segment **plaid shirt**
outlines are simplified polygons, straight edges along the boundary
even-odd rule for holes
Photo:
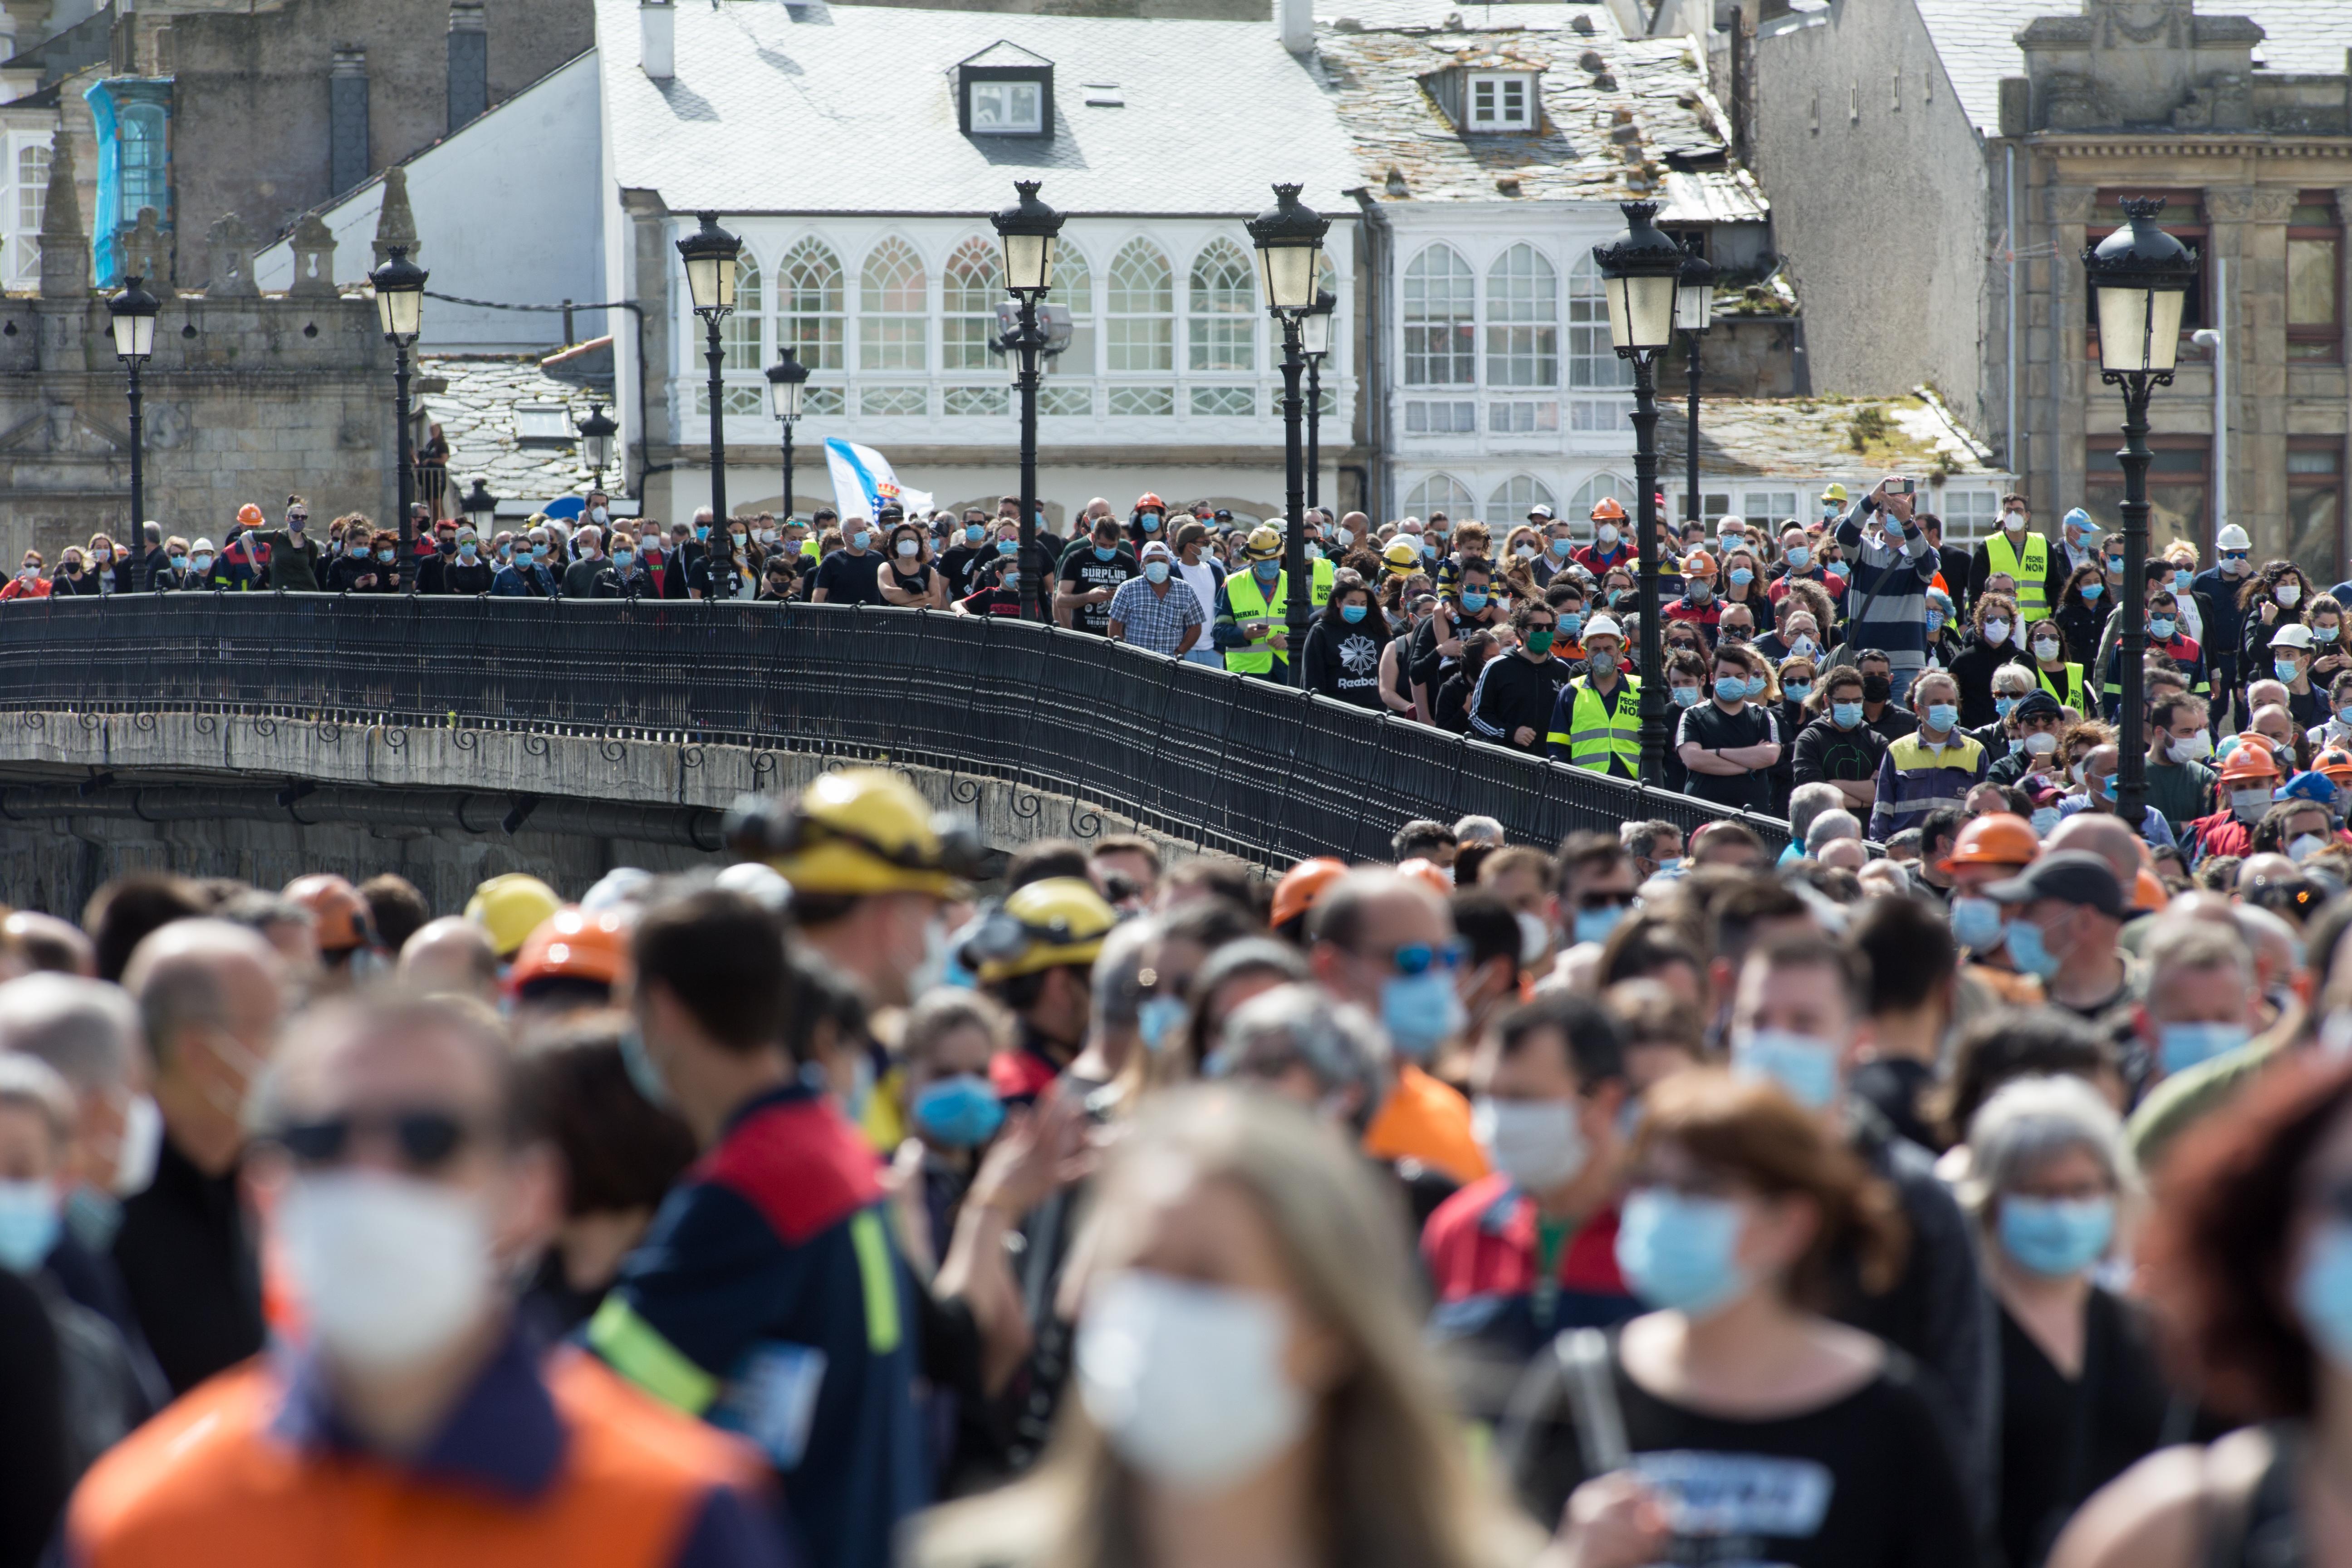
[[[1197,594],[1172,575],[1158,594],[1145,577],[1131,578],[1118,589],[1108,605],[1108,619],[1122,625],[1126,643],[1154,652],[1173,656],[1181,641],[1185,628],[1202,626],[1204,620]]]

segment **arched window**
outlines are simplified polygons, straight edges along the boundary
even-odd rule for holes
[[[40,231],[52,149],[45,143],[21,147],[17,154],[16,173],[19,242],[15,247],[18,273],[27,276],[37,271],[37,246],[32,240]]]
[[[1108,272],[1107,366],[1111,373],[1168,373],[1173,370],[1173,309],[1171,268],[1165,256],[1147,240],[1136,238],[1120,250]]]
[[[1006,297],[1002,285],[1002,269],[995,246],[975,236],[960,245],[948,261],[943,277],[943,368],[952,371],[988,368],[993,361],[989,347],[997,335],[995,310],[998,300]]]
[[[1592,508],[1604,499],[1616,499],[1631,516],[1635,508],[1626,504],[1635,495],[1633,481],[1616,474],[1605,471],[1595,475],[1578,489],[1570,500],[1567,515],[1572,521],[1589,520]]]
[[[1466,261],[1448,245],[1434,244],[1423,250],[1408,266],[1404,278],[1402,315],[1406,384],[1415,386],[1467,386],[1475,383],[1475,275]]]
[[[740,256],[737,268],[735,310],[720,322],[724,370],[731,372],[760,372],[766,365],[762,354],[763,280],[756,261],[747,251]]]
[[[910,246],[896,237],[883,240],[869,255],[863,268],[859,313],[859,369],[866,371],[921,372],[928,368],[925,339],[928,318],[928,282],[921,261]]]
[[[1529,475],[1515,475],[1495,490],[1489,500],[1486,518],[1490,526],[1500,531],[1524,521],[1530,508],[1538,505],[1554,506],[1553,493],[1541,482]]]
[[[1475,507],[1475,499],[1467,488],[1450,475],[1440,473],[1427,477],[1410,489],[1405,496],[1403,506],[1405,514],[1425,520],[1433,511],[1444,511],[1453,520],[1469,517]]]
[[[1490,268],[1487,279],[1486,377],[1490,387],[1556,387],[1559,377],[1558,289],[1556,270],[1530,244],[1519,243],[1507,248]]]
[[[799,362],[813,371],[843,369],[845,285],[842,265],[834,251],[814,237],[805,237],[791,247],[779,265],[779,347],[790,345]]]
[[[1041,394],[1040,413],[1046,416],[1084,416],[1094,414],[1094,391],[1089,380],[1097,374],[1097,289],[1086,257],[1065,238],[1056,247],[1051,300],[1058,301],[1072,313],[1070,345],[1062,353],[1041,362],[1046,383]]]
[[[135,225],[141,208],[153,206],[161,218],[169,219],[166,169],[166,115],[161,104],[133,104],[123,109],[120,124],[121,221]]]
[[[1255,370],[1255,328],[1256,299],[1251,264],[1241,249],[1228,239],[1218,238],[1202,250],[1192,267],[1188,300],[1189,326],[1189,366],[1192,371],[1244,372]]]
[[[1625,389],[1633,385],[1633,364],[1617,357],[1610,330],[1602,279],[1588,251],[1579,256],[1568,277],[1569,385],[1573,388]]]

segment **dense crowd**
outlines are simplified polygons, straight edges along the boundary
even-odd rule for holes
[[[304,876],[279,891],[146,872],[106,884],[74,921],[17,910],[0,935],[0,1566],[287,1562],[908,1564],[1636,1568],[1659,1562],[1844,1568],[2132,1568],[2340,1560],[2352,1433],[2352,901],[2315,879],[2352,850],[2315,805],[2316,855],[2259,850],[2176,891],[2144,838],[2106,814],[2077,813],[2042,834],[1995,791],[1864,857],[1855,814],[1832,806],[1777,867],[1746,826],[1639,821],[1552,846],[1510,845],[1491,818],[1405,824],[1385,865],[1306,860],[1275,879],[1131,836],[1032,844],[994,866],[893,772],[849,769],[730,814],[725,869],[665,879],[623,868],[574,894],[507,873],[440,919],[400,877]]]
[[[1639,775],[1641,682],[1662,679],[1672,707],[1664,782],[1672,790],[1804,825],[1806,797],[1828,792],[1883,844],[1991,784],[2042,829],[2068,815],[2114,810],[2122,684],[2118,601],[2137,593],[2146,611],[2144,837],[2179,870],[2244,850],[2297,791],[2323,805],[2352,779],[2352,581],[2322,590],[2285,559],[2255,564],[2244,530],[2223,526],[2210,563],[2185,539],[2161,542],[2137,585],[2125,584],[2122,542],[2075,508],[2053,538],[2035,530],[2025,498],[2006,496],[2000,527],[1973,547],[1949,542],[1908,477],[1888,476],[1857,497],[1831,483],[1812,521],[1659,524],[1661,671],[1641,670],[1636,564],[1625,508],[1605,498],[1580,529],[1540,504],[1508,529],[1437,513],[1381,525],[1308,508],[1301,520],[1313,616],[1302,647],[1289,647],[1284,520],[1254,525],[1201,502],[1184,515],[1146,493],[1121,521],[1106,499],[1088,502],[1067,538],[1037,527],[1040,599],[1063,626],[1225,669],[1290,680],[1327,697],[1623,778]],[[488,537],[420,505],[415,521],[417,593],[551,598],[800,601],[1020,616],[1019,500],[914,519],[889,502],[872,519],[694,516],[690,523],[618,519],[596,492],[572,521],[540,516]],[[49,568],[34,550],[0,596],[268,588],[384,595],[403,591],[397,536],[352,513],[315,531],[299,496],[273,531],[246,504],[218,546],[147,528],[139,553],[100,533]]]

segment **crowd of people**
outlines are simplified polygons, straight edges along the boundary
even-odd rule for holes
[[[1778,865],[1746,826],[1639,821],[1548,846],[1510,844],[1491,817],[1404,824],[1381,865],[1309,859],[1274,878],[1130,836],[1029,844],[982,890],[978,847],[889,770],[845,769],[730,813],[724,868],[666,878],[624,868],[571,894],[510,872],[439,916],[401,877],[304,876],[280,890],[146,872],[104,885],[76,921],[20,910],[0,933],[0,1567],[349,1560],[657,1564],[1297,1564],[2101,1568],[2337,1560],[2352,1380],[2352,897],[2276,900],[2315,860],[2267,850],[2175,893],[2142,836],[2096,812],[2040,832],[1994,791],[1865,857],[1858,815],[1830,805]]]
[[[1999,527],[1974,547],[1948,542],[1909,478],[1888,475],[1857,496],[1831,483],[1812,521],[1659,524],[1661,670],[1643,671],[1633,527],[1621,502],[1604,498],[1580,529],[1540,504],[1508,529],[1438,513],[1373,526],[1363,512],[1301,516],[1312,616],[1296,676],[1320,695],[1622,778],[1640,774],[1642,681],[1663,681],[1673,728],[1663,763],[1667,788],[1794,822],[1802,791],[1824,786],[1883,844],[1990,783],[2036,825],[2115,808],[2122,683],[2119,602],[2139,594],[2145,611],[2145,837],[2185,875],[2206,858],[2238,854],[2298,799],[2345,811],[2336,793],[2352,784],[2352,581],[2323,591],[2288,560],[2255,563],[2243,529],[2221,527],[2210,562],[2185,539],[2165,542],[2127,586],[2120,539],[2073,509],[2054,538],[2036,531],[2024,497],[2006,496]],[[572,521],[540,516],[484,539],[469,522],[415,515],[416,593],[502,597],[723,599],[885,605],[1015,617],[1024,610],[1018,500],[917,518],[887,502],[873,519],[695,516],[689,523],[617,519],[601,492]],[[1202,502],[1182,514],[1148,492],[1122,518],[1097,497],[1062,535],[1037,526],[1037,598],[1065,627],[1223,669],[1291,680],[1285,520],[1253,524]],[[402,593],[398,537],[354,513],[312,530],[307,501],[291,497],[277,529],[247,503],[217,545],[148,525],[142,551],[98,534],[49,566],[32,550],[0,599],[73,594],[273,589]]]

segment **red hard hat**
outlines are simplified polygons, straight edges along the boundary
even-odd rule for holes
[[[1139,498],[1135,507],[1137,511],[1148,509],[1155,509],[1165,514],[1167,510],[1165,502],[1155,493],[1146,492]]]
[[[1612,497],[1604,497],[1591,509],[1591,517],[1596,521],[1622,521],[1626,514],[1622,505]]]
[[[530,933],[518,952],[507,982],[515,992],[535,979],[563,978],[618,984],[629,971],[629,929],[623,913],[615,909],[587,912],[575,906],[565,906],[545,921]]]

